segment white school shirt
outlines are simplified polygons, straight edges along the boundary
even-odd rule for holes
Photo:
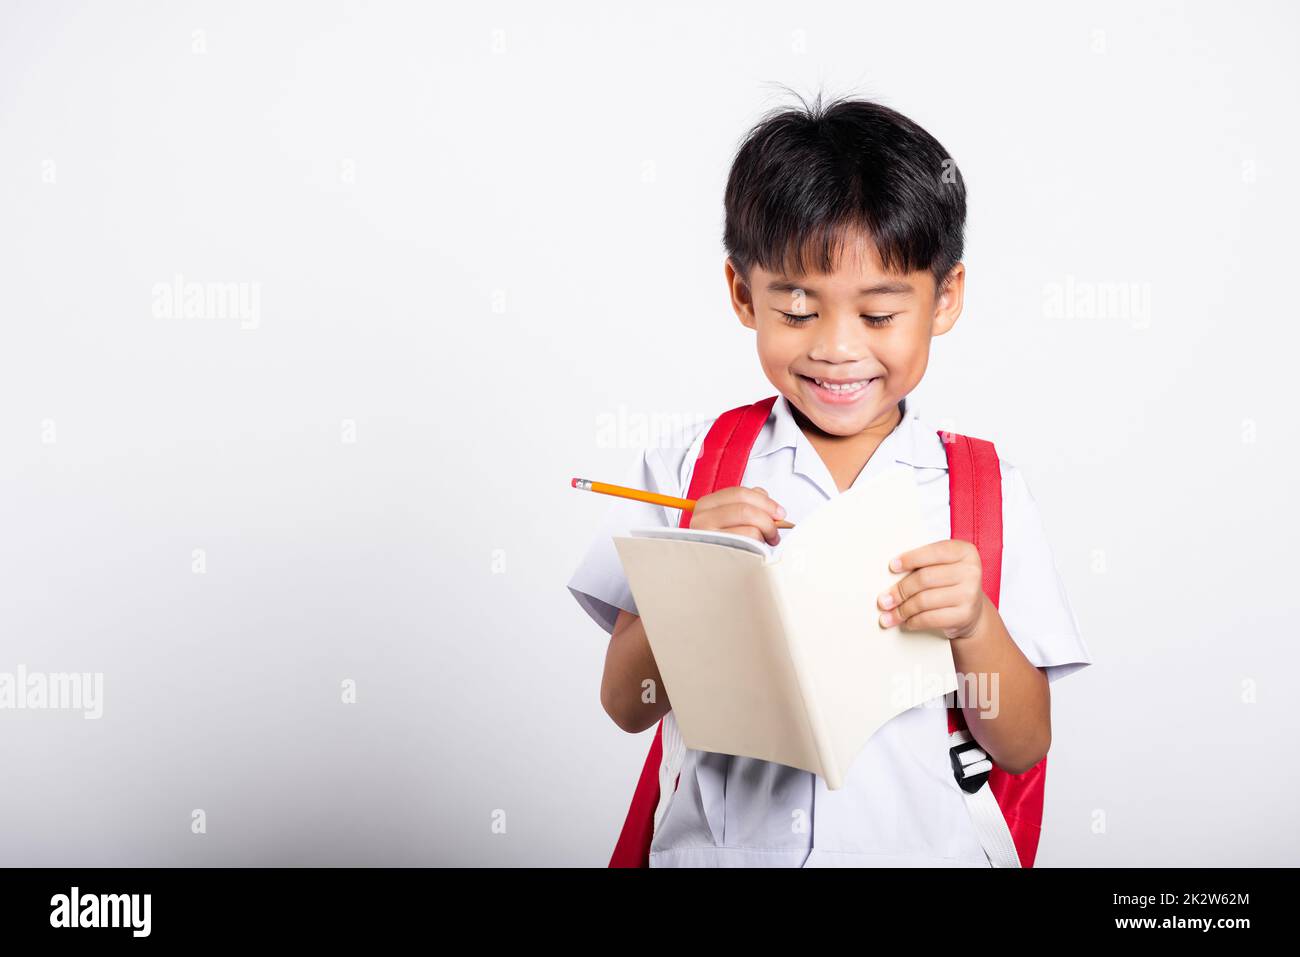
[[[813,773],[762,760],[686,749],[678,786],[650,845],[650,866],[886,866],[989,867],[950,764],[946,707],[942,697],[898,714],[875,733],[851,765],[842,788],[832,791]],[[1055,681],[1092,663],[1061,580],[1034,500],[1019,469],[1000,457],[1003,500],[1003,546],[999,611],[1009,633],[1028,660]],[[840,492],[821,457],[798,426],[787,399],[781,395],[755,442],[741,484],[765,489],[795,525]],[[638,613],[612,539],[637,527],[678,527],[681,511],[624,499],[609,504],[602,526],[567,585],[579,604],[609,634],[621,609]],[[939,434],[904,399],[901,423],[878,446],[854,485],[900,463],[913,469],[928,537],[916,546],[951,538],[947,458]],[[711,419],[685,431],[676,441],[641,453],[623,484],[683,498]]]

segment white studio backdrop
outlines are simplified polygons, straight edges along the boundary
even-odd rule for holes
[[[651,736],[620,733],[597,702],[605,639],[564,588],[609,501],[570,490],[572,475],[618,482],[659,423],[699,419],[772,393],[722,283],[722,187],[739,138],[767,110],[819,91],[873,97],[919,121],[956,157],[970,191],[967,304],[956,330],[937,341],[915,405],[955,430],[990,439],[1028,477],[1095,665],[1053,687],[1053,747],[1039,865],[1296,865],[1300,846],[1291,817],[1300,774],[1286,756],[1296,647],[1294,306],[1296,8],[1287,4],[848,4],[5,3],[0,16],[0,670],[101,675],[100,717],[55,708],[0,709],[0,865],[605,864]]]

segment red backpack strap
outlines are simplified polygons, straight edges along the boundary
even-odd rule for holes
[[[973,543],[979,551],[983,570],[983,590],[996,607],[999,603],[1002,544],[1002,503],[1000,465],[994,445],[987,441],[940,431],[948,461],[950,493],[951,538]]]
[[[741,484],[753,445],[767,420],[777,396],[772,396],[753,404],[735,408],[723,413],[710,426],[693,469],[687,497],[694,500],[718,490],[737,486]],[[659,772],[663,756],[662,745],[663,724],[662,719],[657,727],[619,838],[608,867],[648,867],[650,845],[653,837],[654,816],[660,799]],[[693,513],[684,510],[678,527],[688,528]]]
[[[737,486],[741,484],[753,444],[770,415],[770,411],[777,397],[773,396],[750,405],[735,408],[718,417],[710,428],[693,470],[687,497],[694,500],[718,490]],[[679,525],[682,529],[690,527],[691,512],[683,510]]]
[[[993,444],[987,441],[942,431],[938,433],[943,442],[949,469],[949,482],[951,539],[973,543],[976,547],[981,559],[983,590],[996,607],[999,601],[1002,541],[1001,488],[1000,464]],[[955,706],[948,709],[948,731],[967,730],[964,714]]]
[[[951,538],[975,543],[981,558],[984,591],[995,606],[999,605],[1003,539],[1001,474],[999,460],[993,444],[987,441],[940,431],[949,463]],[[988,785],[1006,821],[1022,867],[1033,867],[1041,830],[1046,767],[1046,755],[1035,767],[1019,775],[1010,774],[993,763],[988,778]],[[959,708],[949,708],[949,732],[968,729],[964,715]]]
[[[611,868],[636,868],[648,866],[649,849],[653,836],[653,821],[660,795],[659,774],[662,757],[662,719],[657,727],[618,840],[608,865]]]

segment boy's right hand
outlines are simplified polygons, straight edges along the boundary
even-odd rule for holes
[[[785,509],[770,498],[763,488],[737,486],[716,491],[697,499],[689,524],[689,528],[729,532],[748,536],[773,546],[780,544],[779,532],[775,524],[776,520],[785,518]]]

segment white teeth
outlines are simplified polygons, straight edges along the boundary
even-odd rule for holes
[[[856,382],[844,384],[833,384],[820,379],[814,378],[814,381],[820,386],[830,391],[843,392],[854,392],[866,387],[870,380],[860,380]]]

